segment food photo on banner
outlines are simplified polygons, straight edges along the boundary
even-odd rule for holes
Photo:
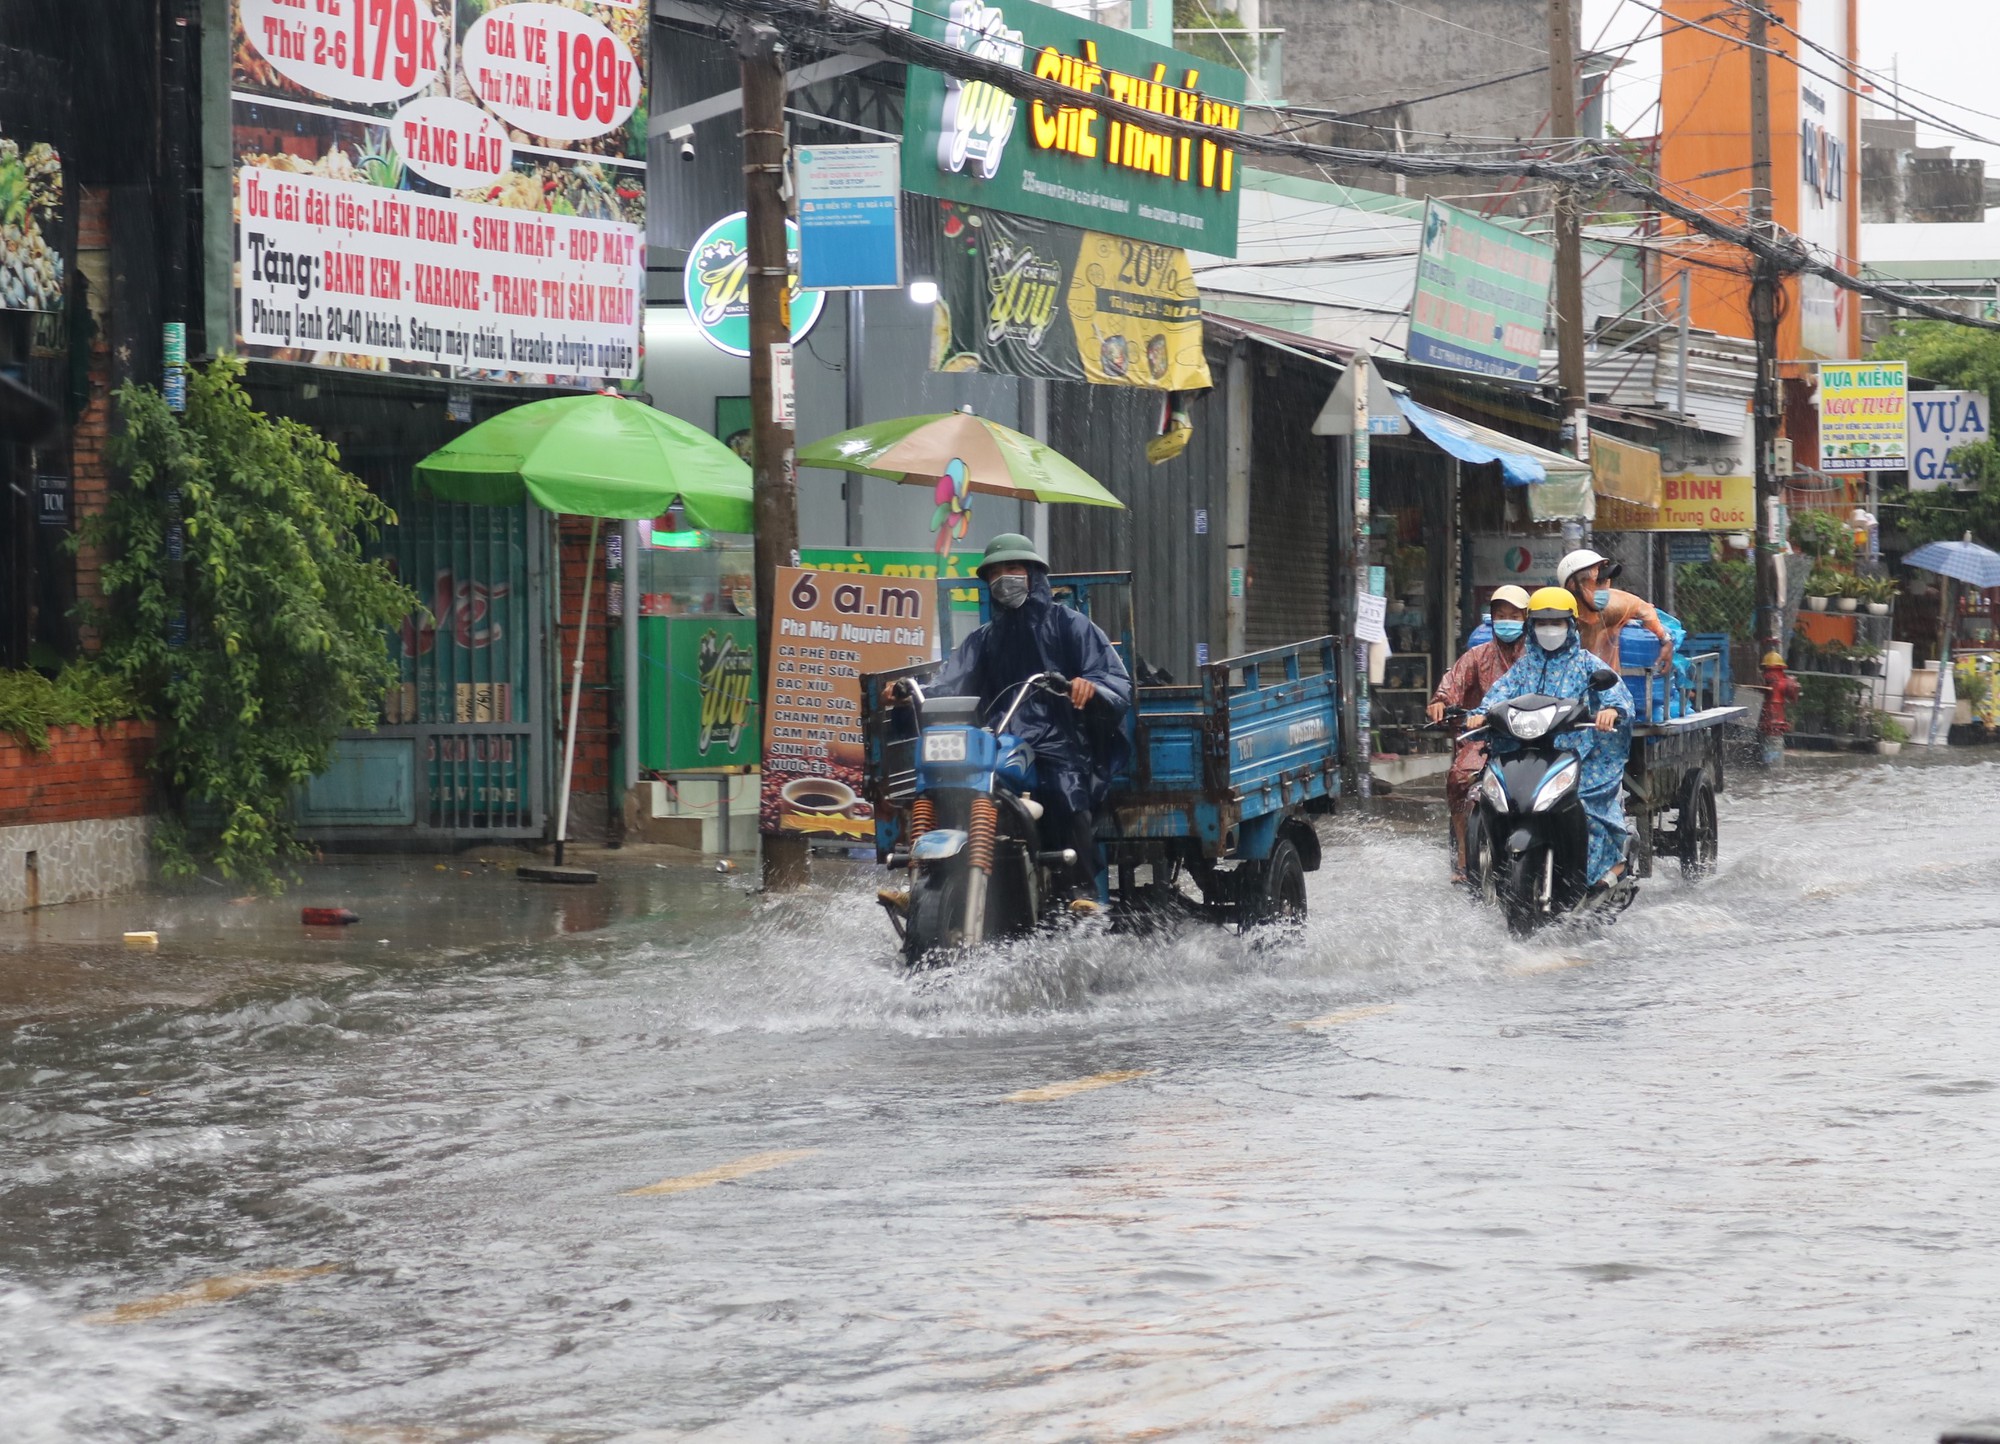
[[[464,380],[584,386],[636,381],[645,281],[648,8],[631,0],[558,4],[535,0],[371,0],[367,3],[231,0],[236,325],[239,348],[254,358]]]
[[[993,372],[1024,377],[1176,391],[1206,388],[1213,385],[1204,352],[1199,292],[1185,250],[1002,212],[939,202],[936,249],[939,295],[934,311],[932,369],[947,372]]]

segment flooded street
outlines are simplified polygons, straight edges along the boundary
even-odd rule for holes
[[[1662,875],[1609,933],[1520,944],[1446,888],[1435,829],[1375,820],[1333,826],[1303,940],[1266,947],[1196,928],[1170,941],[1082,936],[1014,948],[918,983],[900,977],[869,869],[823,868],[811,894],[765,903],[742,880],[691,869],[613,872],[595,894],[530,889],[473,861],[371,904],[349,937],[300,940],[298,902],[193,911],[143,957],[114,946],[147,905],[58,910],[10,924],[0,966],[53,984],[10,983],[0,1105],[0,1432],[8,1441],[372,1441],[1166,1439],[1914,1441],[2000,1409],[2000,1137],[1995,1104],[2000,764],[1954,758],[1880,767],[1798,757],[1776,779],[1739,775],[1723,802],[1721,874],[1699,888]],[[372,864],[372,886],[433,866]]]

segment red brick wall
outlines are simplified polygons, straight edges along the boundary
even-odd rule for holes
[[[9,734],[0,734],[0,826],[142,816],[152,810],[155,789],[149,767],[157,731],[154,722],[119,722],[99,728],[52,728],[49,751],[39,753]]]
[[[90,400],[72,432],[73,513],[76,521],[103,512],[110,492],[111,472],[102,447],[110,431],[112,405],[110,399],[111,357],[108,343],[109,297],[100,284],[108,271],[90,266],[91,254],[109,252],[109,191],[103,187],[83,187],[80,196],[77,249],[91,277],[90,305],[99,325],[92,340],[89,370]],[[104,557],[97,548],[83,548],[75,558],[78,601],[88,608],[102,605],[100,579]],[[94,630],[85,625],[80,632],[86,650],[94,652],[98,645]]]
[[[618,644],[615,624],[607,617],[604,536],[620,524],[606,521],[600,534],[591,590],[573,788],[575,798],[607,798],[611,774],[611,649]],[[561,521],[561,589],[558,630],[560,691],[557,744],[562,746],[561,728],[566,725],[578,619],[591,527],[589,519],[565,516]],[[558,752],[556,778],[560,783],[560,756]]]

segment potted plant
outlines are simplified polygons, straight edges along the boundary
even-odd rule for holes
[[[1836,641],[1825,644],[1821,649],[1822,670],[1837,675],[1848,675],[1851,671],[1849,650],[1845,644]]]
[[[1878,739],[1875,747],[1879,755],[1893,756],[1899,753],[1903,744],[1909,739],[1908,730],[1897,716],[1882,712],[1878,717]]]
[[[1844,572],[1839,575],[1837,586],[1837,602],[1838,610],[1845,613],[1851,613],[1855,611],[1859,602],[1861,579],[1851,572]]]
[[[1893,578],[1886,576],[1863,579],[1861,595],[1865,603],[1868,614],[1874,616],[1888,615],[1896,589]]]
[[[1858,643],[1851,650],[1850,654],[1856,663],[1855,673],[1862,676],[1873,677],[1881,675],[1881,664],[1882,648],[1872,643]]]
[[[1828,599],[1837,593],[1840,586],[1837,573],[1829,566],[1815,565],[1808,577],[1805,590],[1805,604],[1812,611],[1823,612],[1827,609]]]

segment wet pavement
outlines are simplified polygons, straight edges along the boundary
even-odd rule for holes
[[[1195,928],[1172,939],[1074,936],[1019,946],[916,983],[899,975],[868,869],[824,868],[810,893],[770,902],[706,868],[619,861],[598,890],[534,889],[476,858],[329,867],[281,904],[216,897],[56,909],[0,927],[0,1439],[27,1441],[1162,1440],[1917,1441],[2000,1408],[2000,1130],[1997,763],[1957,757],[1879,765],[1802,758],[1778,778],[1740,777],[1722,803],[1722,871],[1700,887],[1662,877],[1609,933],[1517,943],[1446,888],[1434,830],[1379,818],[1334,825],[1304,938],[1271,946]],[[301,902],[355,906],[364,922],[335,935],[298,927]],[[158,953],[126,953],[119,932],[157,925]]]

